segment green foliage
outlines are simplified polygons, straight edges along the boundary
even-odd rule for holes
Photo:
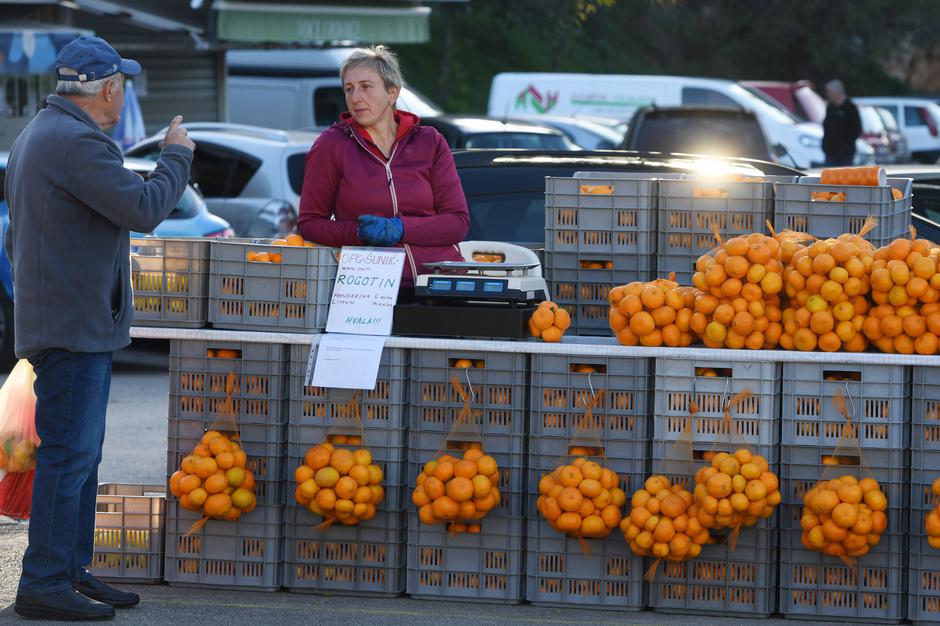
[[[940,25],[940,3],[935,0],[853,0],[847,3],[816,0],[474,0],[462,5],[434,4],[431,20],[431,43],[398,47],[405,79],[450,112],[485,112],[492,76],[503,71],[538,71],[693,75],[744,80],[812,80],[819,85],[836,76],[844,80],[851,94],[905,93],[910,87],[887,74],[884,62],[900,48],[934,45]],[[448,19],[452,28],[452,47],[445,45]]]

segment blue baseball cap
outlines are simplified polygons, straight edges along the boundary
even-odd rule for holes
[[[120,73],[131,76],[135,76],[141,73],[141,65],[136,61],[121,58],[114,48],[103,39],[98,37],[82,35],[70,42],[61,49],[56,59],[55,68],[59,80],[84,82],[98,80]],[[71,68],[77,71],[79,75],[63,75],[58,72],[63,67]]]

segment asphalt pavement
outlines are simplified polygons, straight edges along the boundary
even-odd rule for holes
[[[122,585],[142,595],[141,606],[118,612],[116,623],[132,625],[195,624],[235,626],[245,624],[324,624],[406,626],[536,624],[564,625],[599,624],[725,625],[754,624],[758,620],[664,614],[649,612],[580,610],[514,605],[483,604],[418,600],[403,597],[390,599],[181,588],[164,585]],[[116,356],[107,420],[108,424],[99,482],[164,483],[166,466],[166,420],[168,404],[167,342],[139,342]],[[27,524],[0,517],[0,624],[29,622],[17,618],[12,607],[27,537]],[[765,626],[794,625],[790,620],[772,619],[758,621]],[[837,624],[830,622],[802,622],[806,624]]]

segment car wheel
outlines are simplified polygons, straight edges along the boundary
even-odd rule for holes
[[[5,372],[9,372],[17,361],[14,351],[14,308],[12,300],[4,293],[0,290],[0,371]]]

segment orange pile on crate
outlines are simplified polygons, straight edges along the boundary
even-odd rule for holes
[[[552,301],[542,301],[529,319],[528,326],[531,335],[546,342],[559,342],[571,324],[571,319],[569,313]]]
[[[236,438],[220,432],[211,430],[206,432],[190,454],[182,459],[179,470],[170,477],[169,484],[171,493],[178,498],[182,508],[198,512],[205,517],[236,522],[243,513],[248,513],[256,507],[255,480],[252,473],[247,467],[247,456]]]
[[[260,252],[248,251],[246,254],[246,260],[250,262],[269,263],[282,263],[282,253],[264,251]],[[300,235],[295,234],[291,234],[283,239],[276,239],[265,245],[280,246],[305,247],[315,247],[314,243],[305,241]]]
[[[417,507],[421,522],[427,524],[450,522],[449,529],[454,532],[480,533],[480,525],[476,522],[484,518],[488,512],[499,506],[501,497],[499,489],[500,473],[496,459],[484,453],[480,443],[470,443],[460,459],[446,453],[426,463],[417,478],[417,484],[412,494],[412,502]]]
[[[294,474],[296,485],[294,494],[296,502],[309,509],[311,513],[323,517],[325,521],[337,521],[344,525],[353,525],[372,519],[376,513],[376,507],[384,497],[384,490],[381,485],[383,477],[382,469],[372,462],[372,456],[368,449],[362,448],[352,450],[326,442],[309,447],[305,455],[304,463],[297,467]],[[355,435],[352,442],[348,436],[341,436],[341,440],[334,436],[333,442],[357,446],[362,439]]]
[[[621,523],[622,510],[627,494],[619,487],[620,479],[616,473],[585,457],[579,457],[570,464],[559,466],[552,472],[544,475],[539,482],[539,495],[536,508],[555,530],[576,538],[604,538]]]

